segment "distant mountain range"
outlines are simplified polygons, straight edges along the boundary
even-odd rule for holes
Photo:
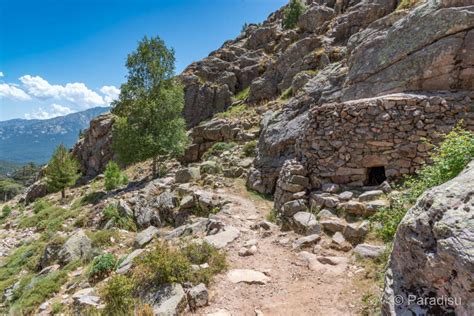
[[[96,107],[88,110],[46,120],[34,120],[16,119],[5,121],[0,121],[0,160],[5,163],[23,164],[29,162],[34,162],[38,164],[43,164],[47,162],[55,148],[61,143],[65,144],[69,148],[73,146],[78,139],[79,133],[82,130],[89,127],[90,121],[97,116],[109,111],[110,107]]]

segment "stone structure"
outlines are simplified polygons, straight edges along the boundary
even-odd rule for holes
[[[309,176],[313,178],[313,188],[317,189],[320,184],[328,182],[357,186],[381,184],[386,178],[391,179],[398,178],[406,174],[412,174],[427,161],[430,147],[425,140],[436,142],[442,134],[449,132],[454,126],[462,121],[465,128],[474,130],[474,92],[452,94],[394,94],[381,97],[337,103],[329,103],[322,106],[312,108],[308,113],[308,120],[296,145],[296,154],[308,170]]]

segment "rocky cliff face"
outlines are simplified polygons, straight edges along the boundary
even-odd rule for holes
[[[72,153],[75,158],[79,161],[82,173],[88,178],[92,178],[104,171],[107,164],[114,156],[111,146],[112,142],[112,134],[113,116],[109,113],[97,117],[90,122],[90,127],[84,131],[83,135],[73,148]]]
[[[305,125],[308,119],[308,109],[321,106],[326,103],[360,99],[405,91],[474,90],[474,69],[471,50],[474,22],[474,6],[468,1],[447,1],[429,0],[410,11],[394,11],[394,4],[390,1],[361,1],[356,4],[350,3],[325,27],[318,28],[316,39],[322,44],[319,50],[325,62],[308,75],[308,80],[300,90],[292,91],[295,95],[280,112],[268,114],[263,121],[255,170],[251,173],[249,186],[261,192],[271,193],[274,189],[279,170],[285,160],[295,158],[295,144],[305,130]],[[315,3],[301,19],[311,12],[317,10],[325,10],[324,6]],[[343,54],[334,58],[335,47]],[[465,98],[469,104],[471,100],[468,92]],[[298,73],[295,78],[300,78],[304,74]]]
[[[472,290],[474,271],[474,220],[472,214],[474,207],[473,193],[474,189],[474,162],[471,162],[465,171],[454,179],[440,186],[427,191],[408,212],[398,228],[390,261],[389,269],[386,275],[385,290],[383,298],[383,314],[388,315],[404,315],[408,314],[425,315],[471,315],[474,304],[474,295]]]

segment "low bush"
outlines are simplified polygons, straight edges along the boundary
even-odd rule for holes
[[[116,204],[109,204],[102,212],[105,219],[108,220],[113,220],[115,224],[116,227],[130,231],[136,231],[137,229],[136,224],[133,218],[129,216],[123,215],[119,214],[118,208]]]
[[[121,172],[120,168],[116,162],[112,161],[111,161],[107,164],[106,169],[104,174],[105,176],[104,184],[106,190],[109,191],[113,190],[128,183],[128,178]]]
[[[229,150],[235,147],[237,144],[233,142],[217,142],[203,154],[203,159],[208,159],[212,156],[217,156],[221,154],[225,151]]]
[[[226,269],[226,260],[225,255],[207,243],[199,244],[192,243],[178,248],[174,248],[164,243],[159,243],[154,250],[148,253],[143,257],[135,259],[135,266],[131,275],[126,276],[120,275],[113,276],[104,289],[102,296],[106,304],[105,311],[105,315],[118,315],[133,314],[133,308],[140,305],[137,295],[141,290],[146,289],[151,286],[155,287],[165,284],[190,282],[193,284],[204,283],[208,284],[211,280],[212,276]],[[202,269],[193,270],[192,265],[198,265],[208,263],[209,267]]]
[[[115,255],[108,253],[106,254],[100,255],[94,258],[92,262],[91,267],[89,273],[89,278],[95,281],[104,279],[106,277],[113,271],[114,271],[117,265],[117,259]]]
[[[421,1],[419,0],[401,0],[398,5],[396,9],[397,10],[409,9],[413,7]]]
[[[105,303],[105,307],[103,311],[105,315],[133,315],[135,300],[133,295],[134,289],[134,284],[132,278],[122,275],[114,275],[107,283],[102,293],[102,297]]]
[[[232,118],[236,118],[243,115],[245,112],[249,110],[249,112],[252,111],[248,109],[246,104],[241,104],[239,105],[233,106],[229,108],[224,112],[218,113],[214,116],[217,118],[224,118],[228,119]]]
[[[282,92],[281,97],[280,95],[281,100],[286,100],[290,99],[293,95],[293,90],[291,87]]]
[[[0,216],[0,220],[2,220],[6,218],[11,214],[12,210],[12,208],[10,206],[6,205],[2,208],[2,212]]]
[[[249,94],[250,87],[248,87],[239,92],[234,96],[234,99],[237,100],[243,101],[247,99]]]
[[[113,244],[112,242],[112,238],[116,240],[118,240],[120,235],[119,235],[118,231],[110,229],[106,230],[99,230],[95,232],[88,233],[88,236],[91,240],[92,246],[96,248],[99,248],[105,246],[109,246]]]
[[[257,141],[253,140],[248,142],[243,146],[243,153],[245,157],[252,157],[256,155]]]

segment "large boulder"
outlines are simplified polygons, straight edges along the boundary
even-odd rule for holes
[[[39,198],[46,196],[49,193],[47,185],[42,180],[38,180],[28,187],[24,195],[21,200],[28,204],[33,202]]]
[[[58,254],[58,258],[60,263],[64,265],[76,260],[86,260],[92,258],[92,245],[91,241],[87,236],[83,230],[79,230],[71,236],[65,243],[62,247]]]
[[[442,2],[437,0],[430,0],[416,8],[388,28],[372,29],[350,40],[349,72],[342,97],[347,100],[409,90],[430,90],[471,89],[474,85],[474,55],[469,53],[474,49],[474,7],[470,1],[470,6],[443,7]],[[404,74],[402,80],[400,73]]]
[[[474,218],[472,214],[474,210],[474,162],[471,162],[464,172],[452,180],[425,192],[408,212],[398,227],[390,260],[389,268],[386,274],[385,287],[383,298],[383,315],[405,315],[409,314],[424,315],[471,315],[474,304],[474,293],[471,288],[474,283]]]

